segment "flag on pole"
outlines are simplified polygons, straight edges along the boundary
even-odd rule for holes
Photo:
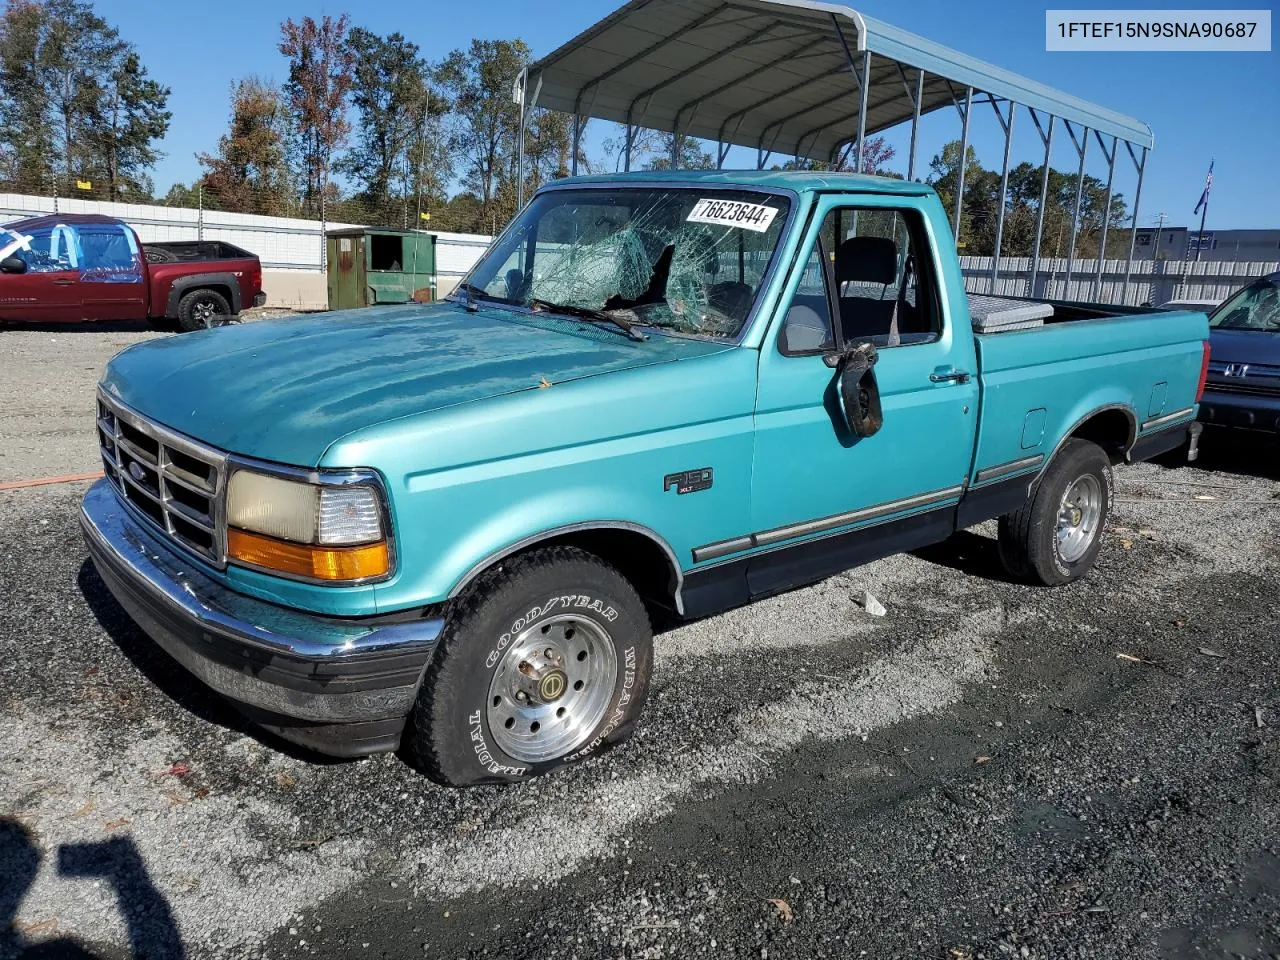
[[[1211,160],[1202,194],[1193,212],[1193,215],[1201,212],[1202,207],[1207,206],[1213,180],[1213,175],[1214,161]]]

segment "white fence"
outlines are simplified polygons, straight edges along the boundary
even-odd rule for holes
[[[271,305],[324,309],[327,301],[326,279],[323,273],[324,230],[363,226],[358,224],[320,222],[311,220],[150,205],[0,193],[0,223],[13,219],[55,213],[87,213],[107,215],[124,221],[135,229],[143,243],[153,243],[198,240],[221,240],[258,254],[264,269],[264,283]],[[491,240],[488,236],[430,231],[436,236],[437,296],[445,296],[481,256]]]
[[[1029,288],[1031,258],[1001,257],[999,277],[993,292],[991,281],[992,258],[961,256],[960,260],[967,290],[972,293],[994,293],[1008,296],[1132,305],[1160,305],[1173,300],[1193,300],[1220,301],[1255,278],[1280,270],[1280,262],[1182,261],[1133,261],[1126,296],[1124,292],[1125,260],[1103,260],[1101,280],[1098,284],[1098,261],[1093,259],[1073,260],[1069,283],[1066,274],[1066,258],[1040,258],[1034,291]]]
[[[361,225],[172,207],[0,193],[0,221],[51,213],[96,213],[115,217],[132,225],[144,243],[206,239],[226,241],[259,255],[270,305],[325,309],[327,296],[323,266],[325,229],[356,227]],[[1279,262],[1181,261],[1134,261],[1123,303],[1160,305],[1171,300],[1221,300],[1256,277],[1280,270]],[[1005,257],[1000,260],[1000,277],[993,292],[1009,296],[1121,303],[1125,276],[1125,260],[1104,260],[1101,282],[1097,284],[1097,260],[1074,260],[1068,283],[1065,258],[1041,258],[1034,291],[1029,289],[1030,259]],[[437,296],[446,296],[492,242],[490,236],[429,231],[436,236]],[[991,257],[960,257],[967,290],[974,293],[991,293]]]

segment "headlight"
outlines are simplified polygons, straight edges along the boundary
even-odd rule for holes
[[[230,476],[226,501],[228,559],[250,565],[305,578],[326,581],[350,581],[382,576],[390,572],[390,553],[379,489],[371,484],[328,485],[284,478],[240,468]]]

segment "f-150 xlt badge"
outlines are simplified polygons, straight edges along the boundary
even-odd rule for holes
[[[713,484],[713,473],[712,468],[700,468],[664,476],[664,492],[668,491],[674,487],[678,495],[702,491],[711,488]]]

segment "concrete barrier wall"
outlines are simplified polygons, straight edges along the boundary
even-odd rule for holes
[[[263,270],[263,288],[267,295],[266,306],[302,310],[327,310],[327,277],[318,271],[286,270]]]

